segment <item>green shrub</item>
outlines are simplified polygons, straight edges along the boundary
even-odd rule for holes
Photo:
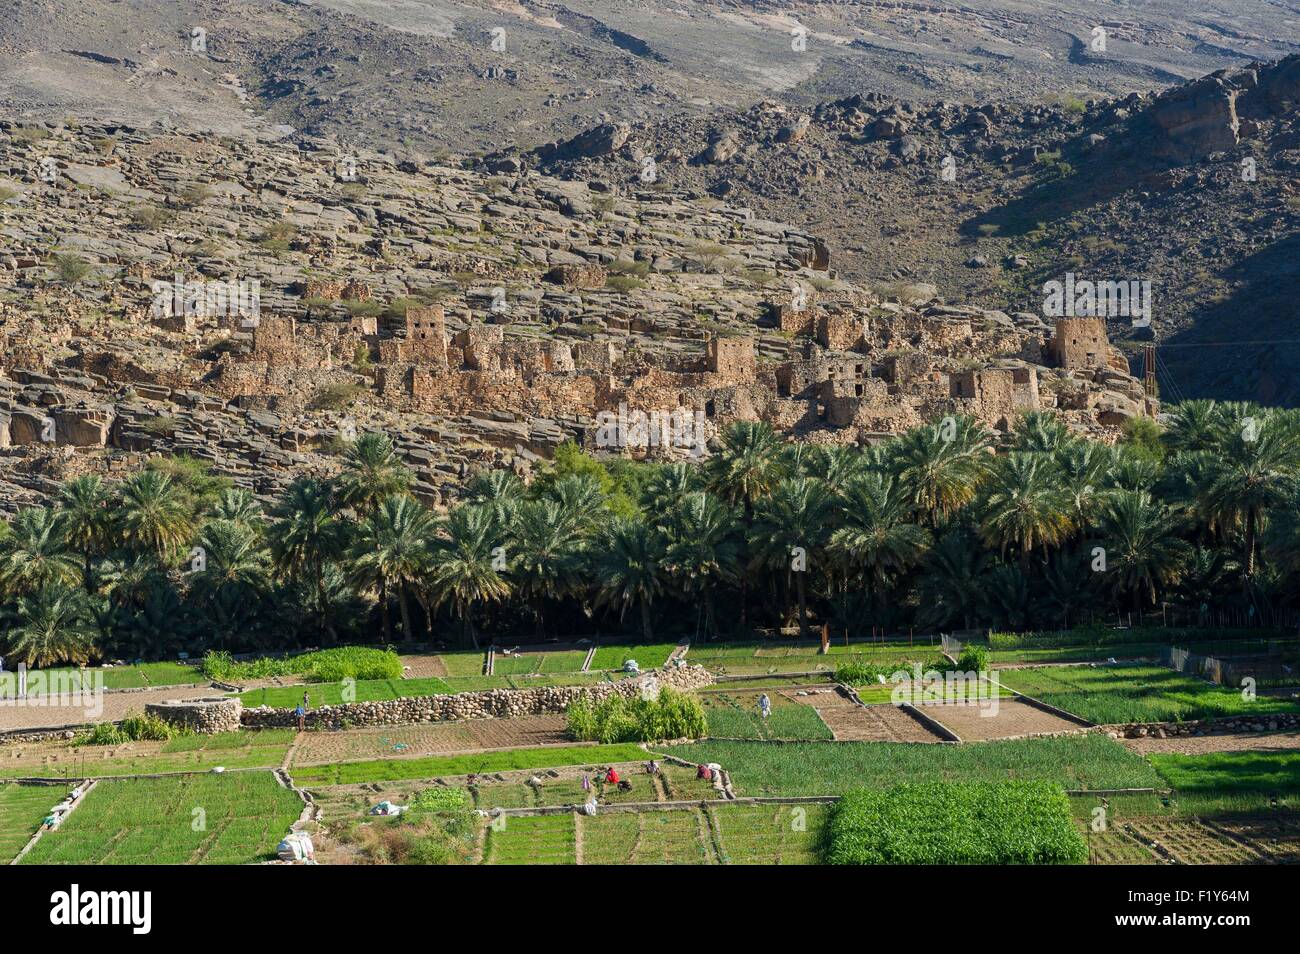
[[[127,715],[118,726],[111,723],[99,723],[77,736],[75,745],[118,745],[133,741],[167,741],[179,735],[186,734],[184,730],[171,725],[153,715]]]
[[[216,651],[206,654],[203,665],[203,673],[210,678],[226,682],[290,675],[300,675],[312,682],[338,682],[348,678],[361,680],[401,678],[403,670],[399,656],[394,651],[362,647],[340,647],[287,657],[277,658],[267,657],[241,662],[234,661],[228,653]]]
[[[836,864],[1074,864],[1087,862],[1087,846],[1073,824],[1067,795],[1059,785],[1037,781],[908,784],[891,790],[857,790],[846,795],[836,806],[829,827],[827,861]]]
[[[410,801],[410,807],[413,811],[442,813],[468,811],[471,806],[469,794],[464,788],[429,788],[419,791]]]
[[[847,685],[856,686],[872,684],[879,684],[881,676],[887,681],[892,673],[900,667],[878,665],[855,660],[837,665],[835,672],[836,681]]]
[[[695,697],[663,688],[657,699],[629,698],[614,693],[597,702],[584,698],[571,703],[567,711],[567,724],[570,735],[579,741],[596,741],[606,744],[653,741],[668,739],[704,737],[707,733],[707,721],[702,707]]]
[[[960,672],[970,672],[981,673],[987,671],[989,663],[989,652],[988,647],[981,645],[968,644],[963,647],[962,653],[956,663],[956,670]]]
[[[91,265],[74,253],[62,253],[54,255],[51,264],[53,269],[59,280],[68,284],[76,284],[86,278],[91,272]]]

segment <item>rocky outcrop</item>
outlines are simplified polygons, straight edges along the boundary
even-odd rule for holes
[[[1146,116],[1155,131],[1153,153],[1182,162],[1196,161],[1214,153],[1234,147],[1238,144],[1240,126],[1236,106],[1239,91],[1219,76],[1213,76],[1177,89],[1157,99],[1148,110]]]

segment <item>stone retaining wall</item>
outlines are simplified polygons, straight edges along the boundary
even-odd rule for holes
[[[1216,735],[1293,730],[1300,729],[1300,713],[1282,713],[1256,716],[1245,716],[1208,720],[1196,720],[1181,722],[1114,724],[1099,728],[1116,738],[1171,737]]]
[[[169,700],[159,703],[148,703],[145,707],[146,715],[155,716],[172,725],[188,729],[201,734],[210,734],[240,730],[241,723],[242,702],[236,698],[217,697],[213,698],[182,700]]]
[[[495,689],[446,695],[426,696],[325,706],[307,713],[308,727],[335,729],[379,725],[392,725],[563,713],[573,701],[583,698],[600,700],[615,692],[630,697],[638,694],[654,679],[659,685],[681,690],[697,690],[714,682],[712,675],[702,666],[686,666],[657,670],[616,682],[584,686],[563,686],[520,689]],[[293,709],[258,708],[242,710],[241,722],[245,728],[291,727],[297,725]]]

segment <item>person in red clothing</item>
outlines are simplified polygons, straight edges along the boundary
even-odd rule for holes
[[[616,785],[619,783],[619,777],[614,767],[612,765],[608,771],[605,780],[607,784]]]

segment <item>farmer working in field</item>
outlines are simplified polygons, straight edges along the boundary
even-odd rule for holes
[[[771,701],[769,697],[765,692],[760,697],[758,704],[762,717],[765,721],[769,717],[771,709]]]
[[[297,719],[299,731],[305,731],[305,721],[307,698],[304,694],[304,701],[296,708],[295,713]]]

